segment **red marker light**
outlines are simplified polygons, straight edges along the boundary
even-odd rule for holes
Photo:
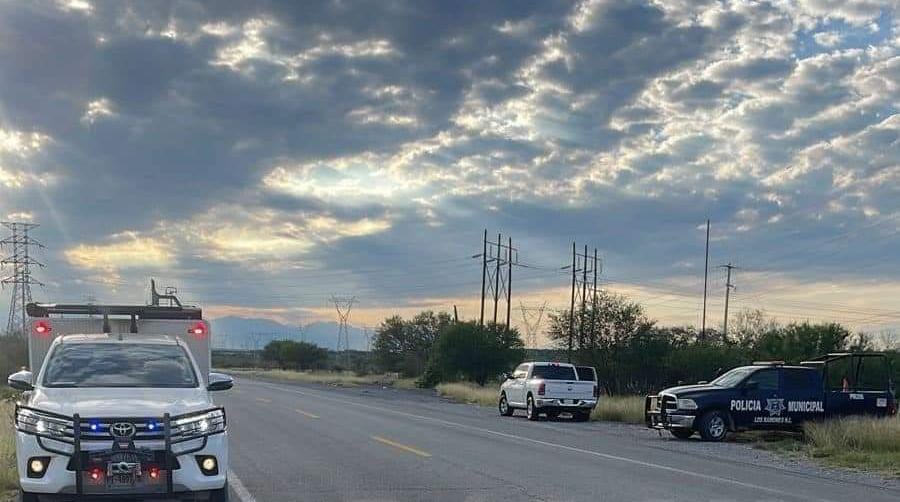
[[[103,474],[101,469],[96,467],[90,470],[89,473],[90,478],[95,481],[100,480]]]
[[[50,323],[46,321],[38,321],[34,324],[33,329],[34,333],[41,335],[45,335],[49,334],[52,330]]]
[[[188,334],[199,336],[205,335],[207,330],[206,325],[202,323],[196,323],[188,330]]]
[[[155,467],[151,467],[149,470],[149,475],[151,479],[158,479],[159,477],[160,472],[159,468]]]

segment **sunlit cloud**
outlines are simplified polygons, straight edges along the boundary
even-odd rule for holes
[[[169,243],[154,237],[144,236],[137,232],[125,232],[111,236],[109,243],[101,244],[79,244],[63,251],[65,259],[73,266],[77,268],[91,270],[105,270],[116,271],[124,269],[141,268],[161,268],[173,265],[175,261],[175,256],[170,247]]]

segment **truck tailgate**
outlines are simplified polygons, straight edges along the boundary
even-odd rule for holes
[[[572,381],[550,380],[545,380],[545,397],[555,399],[566,399],[585,400],[594,398],[594,383],[587,381]]]

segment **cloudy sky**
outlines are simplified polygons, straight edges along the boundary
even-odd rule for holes
[[[566,305],[571,242],[600,248],[603,287],[633,296],[664,322],[700,324],[705,219],[712,219],[711,265],[736,263],[734,308],[762,308],[780,319],[838,320],[872,332],[900,327],[900,115],[900,28],[896,0],[652,1],[331,1],[327,2],[0,0],[0,216],[41,223],[35,234],[46,246],[36,300],[144,301],[150,275],[216,315],[254,315],[295,323],[334,317],[326,299],[331,293],[358,295],[357,324],[374,324],[384,313],[459,306],[463,317],[477,316],[482,231],[512,237],[524,265],[514,270],[514,303]],[[721,322],[723,270],[711,268],[710,325]]]

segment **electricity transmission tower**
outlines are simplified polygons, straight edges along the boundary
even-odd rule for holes
[[[593,251],[593,256],[589,255],[587,245],[585,245],[583,253],[578,252],[575,241],[572,245],[572,263],[562,268],[568,269],[572,270],[571,283],[571,299],[570,308],[569,331],[567,346],[567,359],[571,363],[576,333],[576,307],[578,311],[578,320],[577,333],[579,346],[583,346],[587,330],[585,328],[588,298],[590,298],[590,332],[591,340],[595,339],[594,331],[597,296],[597,277],[600,265],[598,259],[597,247]]]
[[[11,232],[10,236],[0,241],[0,247],[12,253],[0,260],[0,266],[5,269],[8,264],[12,269],[11,275],[1,278],[0,283],[4,286],[12,283],[12,295],[10,303],[6,334],[9,335],[19,331],[23,337],[28,333],[27,324],[26,304],[32,301],[31,285],[43,286],[42,283],[31,277],[31,266],[43,267],[44,265],[31,257],[30,252],[31,247],[44,248],[41,243],[29,236],[29,232],[38,226],[37,224],[16,222],[0,222],[5,227]]]
[[[331,299],[335,306],[338,315],[339,325],[336,352],[348,351],[350,349],[349,332],[349,319],[352,308],[357,299],[355,296],[343,297],[332,295]]]
[[[537,348],[537,335],[540,331],[543,316],[548,302],[544,301],[539,307],[527,307],[524,303],[520,302],[520,309],[523,322],[523,326],[525,330],[525,346],[529,348]]]
[[[512,247],[511,236],[505,245],[502,239],[502,235],[498,233],[497,242],[488,242],[487,231],[485,229],[483,241],[483,252],[475,257],[482,257],[482,281],[481,296],[480,325],[484,326],[485,310],[485,299],[490,298],[493,302],[493,309],[492,322],[497,325],[499,305],[505,300],[506,311],[505,324],[506,329],[509,329],[511,315],[512,267],[518,264],[518,249]]]
[[[720,265],[719,268],[725,268],[727,271],[725,304],[724,311],[723,333],[723,337],[727,337],[728,331],[728,319],[729,307],[730,293],[733,289],[737,289],[735,285],[731,283],[732,269],[739,269],[739,267],[735,266],[730,263],[726,265]]]

